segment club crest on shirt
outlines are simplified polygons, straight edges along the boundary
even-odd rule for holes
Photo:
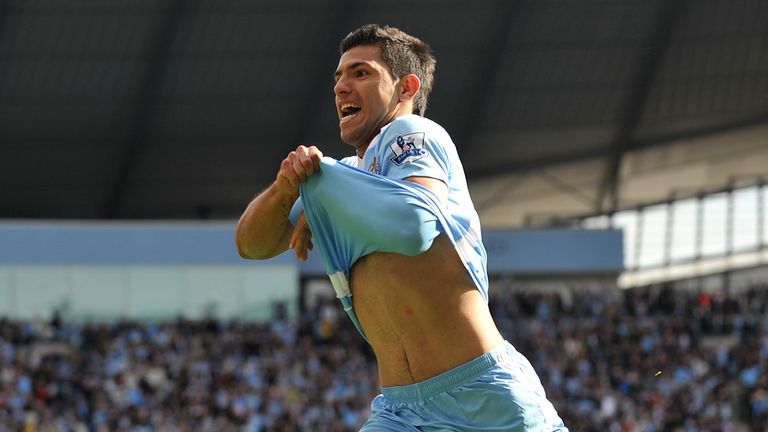
[[[377,162],[377,161],[376,157],[374,157],[371,164],[368,169],[368,172],[380,175],[381,173],[381,168]]]
[[[429,155],[429,152],[423,148],[424,136],[424,132],[420,132],[399,136],[398,136],[395,142],[389,145],[394,154],[394,155],[391,159],[394,164],[399,166],[400,165],[416,161],[424,157]]]

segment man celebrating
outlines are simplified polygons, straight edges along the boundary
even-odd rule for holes
[[[350,33],[341,43],[341,56],[335,74],[334,89],[341,139],[356,148],[356,154],[337,163],[313,147],[300,146],[283,160],[275,182],[249,204],[237,225],[237,247],[243,258],[267,259],[292,248],[300,259],[306,259],[307,252],[317,244],[339,298],[363,337],[370,342],[377,359],[382,394],[372,401],[372,413],[362,431],[568,431],[545,394],[531,363],[501,336],[489,312],[485,251],[481,240],[479,219],[470,198],[463,169],[453,142],[442,127],[423,117],[433,80],[435,59],[428,44],[395,28],[368,24]]]

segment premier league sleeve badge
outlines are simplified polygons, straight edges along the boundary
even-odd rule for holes
[[[429,153],[423,146],[425,136],[424,132],[420,132],[399,136],[398,136],[395,142],[390,144],[390,148],[394,154],[391,158],[391,161],[397,166],[416,161],[424,157],[429,155]]]

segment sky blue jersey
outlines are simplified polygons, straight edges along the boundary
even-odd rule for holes
[[[488,297],[487,256],[481,238],[479,218],[470,197],[463,169],[454,144],[445,130],[433,121],[415,115],[401,116],[383,128],[371,143],[362,159],[354,155],[338,162],[330,158],[322,158],[320,172],[310,177],[301,187],[301,195],[291,212],[291,222],[296,225],[299,213],[303,210],[311,229],[314,243],[321,255],[338,297],[360,332],[365,336],[354,313],[348,281],[352,265],[361,257],[374,252],[393,252],[414,256],[428,250],[437,234],[445,233],[454,245],[472,280],[487,301]],[[448,202],[444,204],[426,187],[403,180],[410,177],[430,177],[444,182],[448,187]]]

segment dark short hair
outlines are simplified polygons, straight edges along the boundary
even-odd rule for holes
[[[423,116],[426,110],[428,98],[433,86],[436,59],[430,46],[425,42],[398,29],[393,27],[374,24],[367,24],[349,33],[340,43],[340,50],[341,54],[356,46],[367,45],[375,45],[380,48],[382,58],[389,68],[395,80],[409,74],[414,74],[421,80],[421,86],[414,99],[413,113]]]

